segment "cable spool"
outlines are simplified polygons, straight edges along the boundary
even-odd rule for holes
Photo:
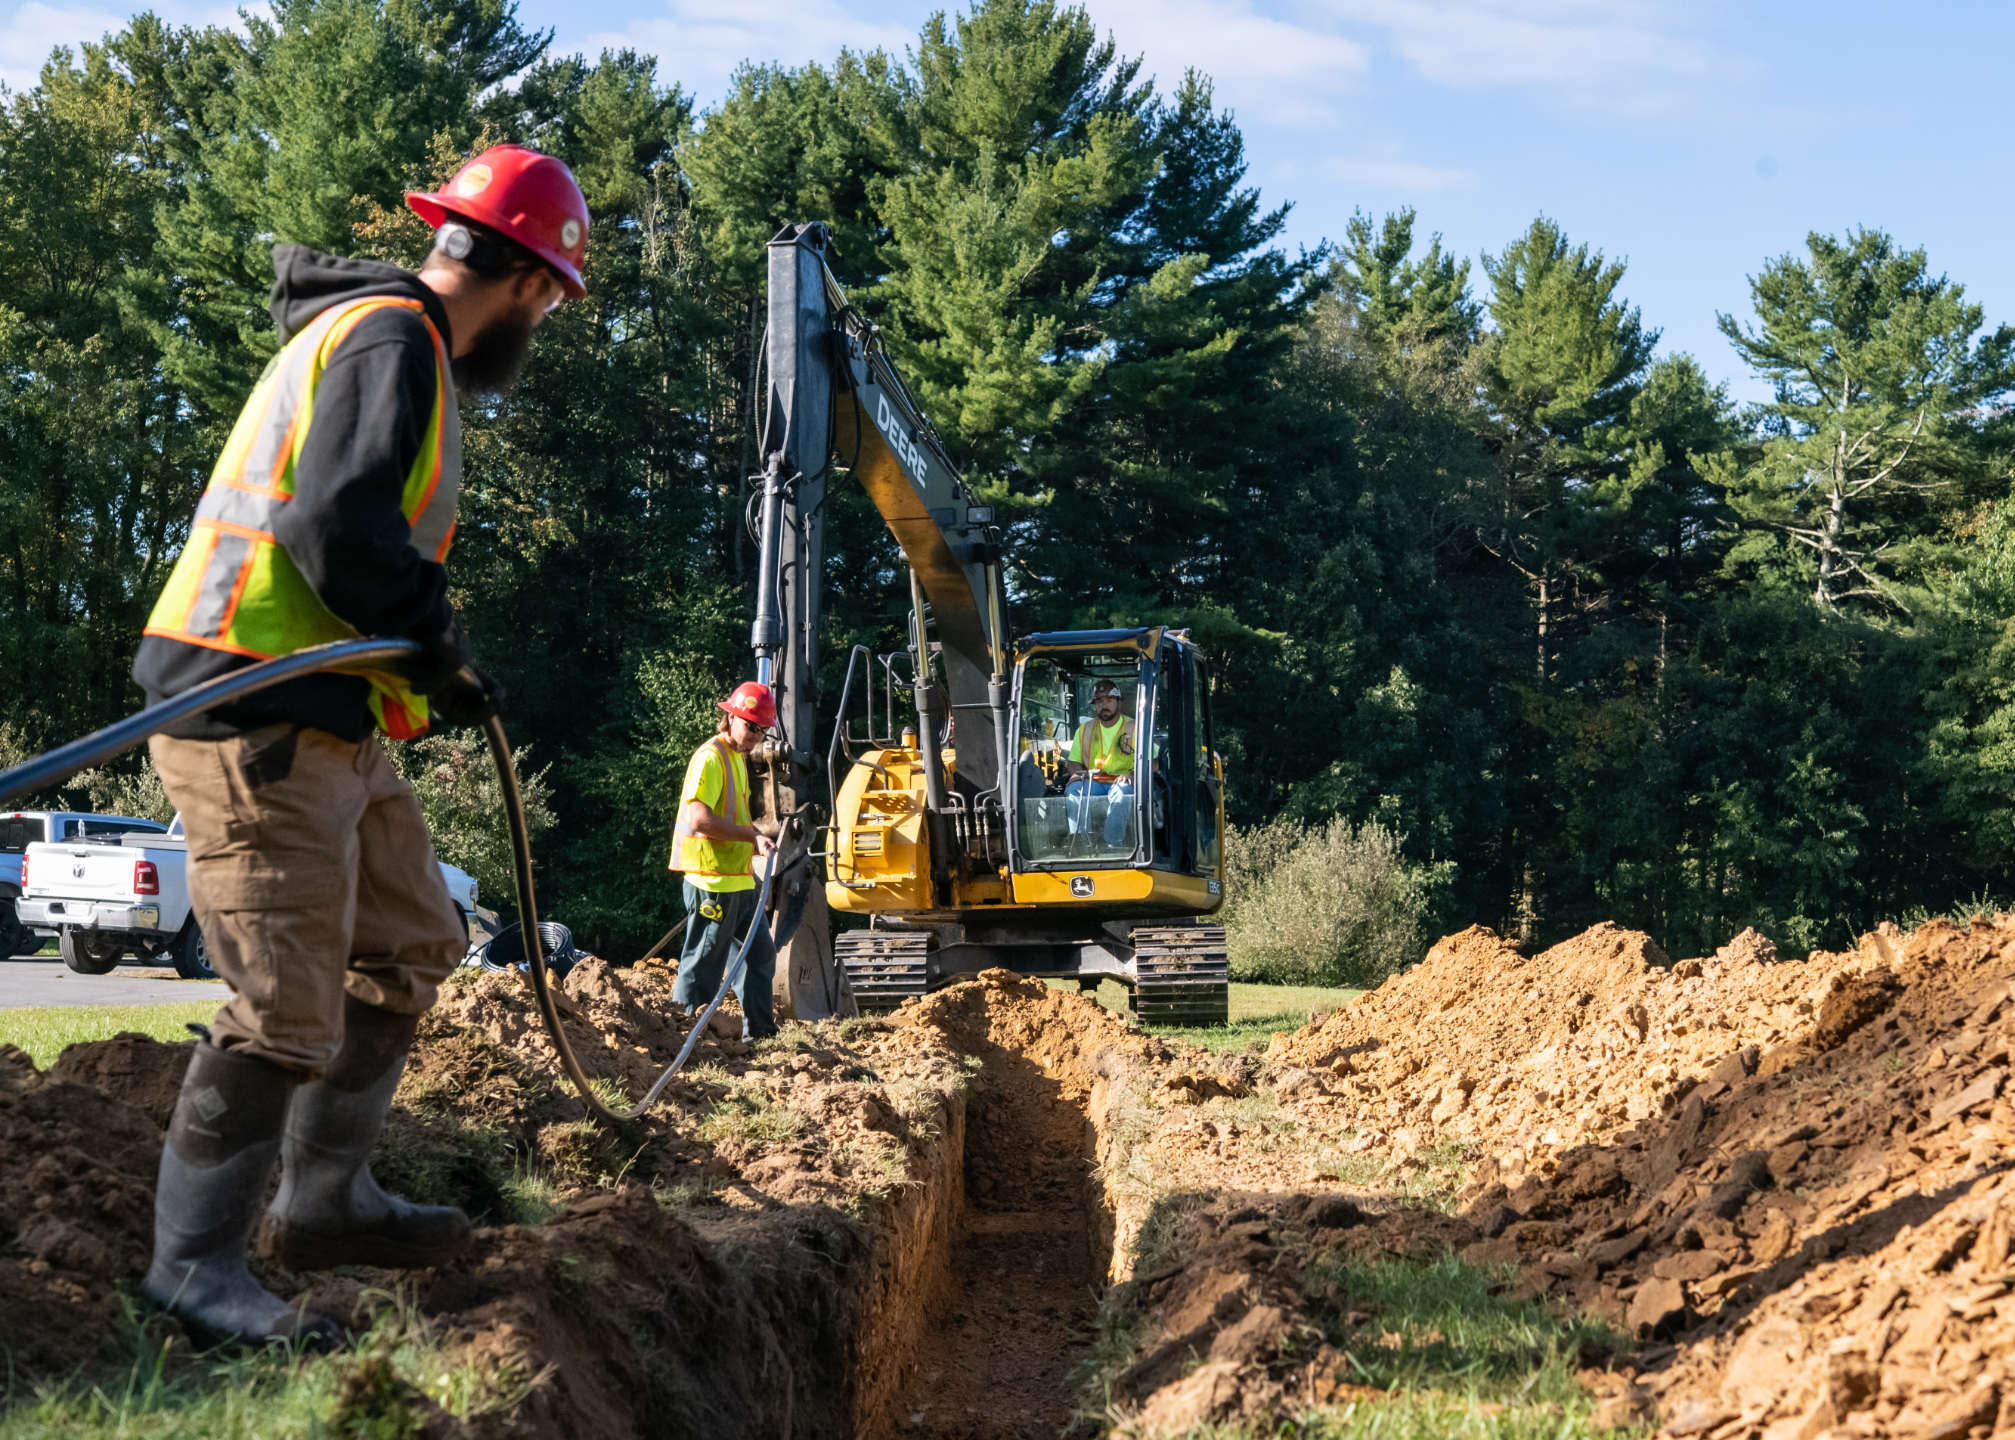
[[[523,953],[522,926],[514,924],[503,929],[476,950],[476,963],[486,972],[527,969],[530,963]],[[565,925],[552,921],[543,921],[538,925],[540,945],[553,974],[563,980],[583,956],[574,943],[571,930]]]

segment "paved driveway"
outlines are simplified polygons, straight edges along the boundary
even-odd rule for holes
[[[168,966],[122,965],[106,975],[90,976],[71,972],[56,954],[50,953],[0,960],[0,1008],[184,1003],[210,1001],[221,1004],[230,992],[222,982],[184,981]]]

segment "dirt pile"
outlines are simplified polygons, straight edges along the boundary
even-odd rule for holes
[[[1810,1029],[1836,978],[1868,963],[1855,956],[1782,964],[1769,941],[1749,930],[1711,957],[1672,962],[1650,937],[1606,923],[1533,957],[1479,926],[1439,941],[1422,964],[1320,1023],[1274,1039],[1268,1059],[1314,1072],[1354,1121],[1352,1148],[1403,1160],[1455,1141],[1480,1151],[1487,1175],[1512,1184],[1528,1173],[1547,1173],[1563,1149],[1600,1140],[1663,1113],[1678,1091],[1707,1077],[1732,1056],[1769,1048]]]
[[[0,1046],[0,1295],[0,1343],[15,1373],[35,1379],[65,1373],[77,1365],[118,1360],[123,1316],[120,1286],[136,1284],[151,1252],[153,1187],[163,1130],[144,1113],[101,1091],[39,1073],[21,1050]],[[122,1036],[122,1063],[131,1065],[133,1051],[156,1042]]]
[[[1642,1346],[1634,1383],[1614,1385],[1613,1417],[1657,1415],[1671,1433],[1709,1437],[1950,1434],[2015,1424],[2015,1096],[2007,1088],[2015,1024],[2015,916],[1962,928],[1936,921],[1906,937],[1885,926],[1853,951],[1784,962],[1761,936],[1746,935],[1711,957],[1670,963],[1647,938],[1606,925],[1531,959],[1481,929],[1450,937],[1419,968],[1346,1010],[1274,1043],[1272,1059],[1317,1077],[1332,1123],[1356,1131],[1344,1148],[1389,1146],[1401,1158],[1461,1140],[1468,1173],[1462,1219],[1476,1231],[1469,1258],[1523,1262],[1531,1288],[1607,1317]]]

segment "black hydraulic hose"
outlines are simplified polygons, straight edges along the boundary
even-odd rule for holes
[[[313,647],[233,672],[0,773],[0,804],[59,783],[81,770],[106,762],[139,746],[152,735],[204,711],[304,675],[348,668],[362,668],[415,656],[421,648],[413,641],[393,639],[358,639]]]
[[[708,1006],[691,1028],[680,1051],[636,1105],[620,1110],[609,1105],[596,1092],[580,1064],[563,1027],[539,929],[528,832],[514,766],[501,724],[494,715],[484,722],[484,730],[499,776],[511,835],[521,923],[536,1002],[563,1069],[585,1106],[597,1117],[612,1124],[638,1119],[651,1107],[680,1070],[743,967],[757,929],[763,925],[775,866],[766,871],[749,929]]]
[[[82,770],[106,762],[142,745],[149,737],[195,715],[300,676],[338,670],[368,668],[414,657],[422,651],[415,641],[397,639],[357,639],[313,647],[235,671],[0,773],[0,805],[59,783]],[[589,1112],[609,1123],[637,1120],[657,1099],[688,1058],[698,1038],[743,967],[757,926],[764,924],[774,867],[766,874],[750,928],[710,1004],[689,1033],[680,1052],[637,1105],[619,1111],[595,1092],[564,1031],[538,925],[529,834],[515,768],[502,724],[492,715],[482,727],[498,773],[511,840],[526,956],[538,1010],[567,1077]],[[653,948],[654,953],[671,939],[670,933]]]

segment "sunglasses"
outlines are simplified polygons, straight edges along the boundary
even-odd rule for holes
[[[567,297],[566,286],[548,266],[539,265],[535,267],[526,267],[521,273],[536,275],[541,281],[547,296],[541,303],[540,312],[542,316],[550,315]]]

